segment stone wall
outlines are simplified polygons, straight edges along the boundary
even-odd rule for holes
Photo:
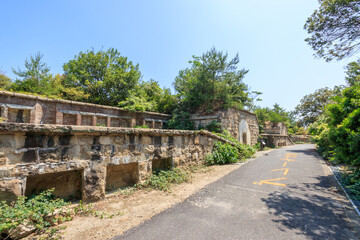
[[[210,115],[198,114],[191,115],[191,119],[195,125],[196,130],[201,126],[205,127],[213,121],[218,121],[221,125],[222,129],[229,131],[231,135],[237,139],[242,143],[251,145],[255,145],[257,143],[259,134],[259,123],[256,114],[250,112],[245,110],[239,110],[234,108],[230,108],[226,110],[219,110]]]
[[[211,152],[215,140],[227,142],[227,141],[207,131],[192,131],[147,129],[74,126],[2,123],[0,127],[0,200],[13,200],[16,196],[35,193],[48,188],[55,187],[55,195],[70,199],[81,199],[85,201],[94,201],[104,198],[105,190],[130,185],[143,180],[151,174],[154,167],[159,168],[171,166],[181,166],[202,163],[206,154]]]
[[[301,143],[299,142],[306,143],[311,143],[312,141],[312,139],[310,135],[290,135],[290,139],[294,142]]]
[[[265,140],[266,146],[270,147],[274,147],[289,146],[294,144],[293,142],[288,135],[272,134],[261,134],[262,138]]]
[[[147,125],[151,128],[162,128],[164,124],[170,117],[170,115],[150,112],[134,112],[126,111],[120,108],[80,102],[56,99],[52,99],[30,95],[0,91],[0,117],[5,118],[7,122],[42,124],[73,125],[101,126],[116,127],[131,127]]]
[[[265,134],[274,134],[287,135],[288,133],[287,128],[285,123],[279,122],[276,123],[268,121],[265,121],[264,124],[262,131]]]

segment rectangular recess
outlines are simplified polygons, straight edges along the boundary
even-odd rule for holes
[[[33,194],[38,194],[43,191],[51,188],[55,188],[53,194],[57,197],[62,198],[66,200],[80,200],[82,195],[81,193],[82,189],[82,170],[72,170],[70,171],[59,172],[53,173],[49,173],[34,175],[27,176],[25,192],[25,196],[30,196]]]
[[[128,163],[130,164],[111,165],[107,166],[106,185],[106,191],[111,191],[120,188],[124,187],[133,186],[138,180],[138,164],[136,163]]]
[[[152,160],[152,171],[155,172],[153,171],[157,172],[161,170],[170,170],[173,166],[173,159],[171,158],[157,158]]]

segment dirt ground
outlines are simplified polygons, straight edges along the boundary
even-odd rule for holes
[[[192,181],[188,183],[184,183],[172,187],[172,193],[154,190],[141,190],[135,191],[130,194],[122,194],[116,193],[108,194],[105,200],[94,203],[92,209],[105,212],[108,214],[116,214],[111,218],[106,217],[102,218],[93,216],[77,216],[71,221],[58,226],[66,226],[65,230],[61,230],[60,235],[62,239],[108,239],[121,234],[127,230],[151,218],[161,212],[183,201],[191,195],[207,185],[215,181],[234,170],[240,167],[245,163],[239,163],[228,165],[207,167],[199,170],[192,174]],[[265,154],[269,151],[255,153],[257,157]]]

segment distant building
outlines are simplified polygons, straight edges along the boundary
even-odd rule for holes
[[[213,121],[219,122],[223,130],[226,130],[241,143],[250,145],[254,145],[257,143],[259,134],[259,123],[256,114],[250,112],[245,110],[239,110],[234,108],[230,108],[226,110],[218,110],[211,114],[204,114],[196,113],[192,115],[190,119],[194,122],[196,130],[200,127],[204,127],[209,124]]]

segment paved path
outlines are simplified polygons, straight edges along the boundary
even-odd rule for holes
[[[214,183],[209,185],[182,203],[161,213],[150,220],[113,239],[132,239],[136,240],[147,239],[161,240],[184,239],[212,239],[216,240],[231,239],[351,239],[359,239],[354,230],[357,223],[349,219],[352,210],[344,196],[337,191],[333,184],[328,168],[314,150],[314,145],[297,145],[274,150],[267,155],[254,160],[246,164]]]

